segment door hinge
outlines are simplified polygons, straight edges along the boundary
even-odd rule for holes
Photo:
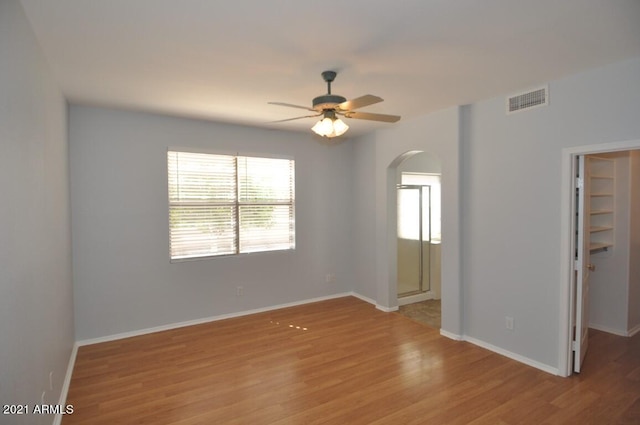
[[[577,343],[574,339],[572,342],[572,350],[575,351],[577,350]]]
[[[584,187],[584,179],[580,177],[577,177],[575,183],[577,189],[583,189]]]
[[[577,271],[581,269],[580,261],[576,260],[574,262],[574,271]]]

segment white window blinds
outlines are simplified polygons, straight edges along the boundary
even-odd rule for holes
[[[265,251],[295,249],[295,213],[294,160],[288,159],[168,151],[168,176],[171,259],[174,260]]]

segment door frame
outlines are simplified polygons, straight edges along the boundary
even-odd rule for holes
[[[575,295],[574,255],[576,247],[575,236],[576,226],[575,213],[576,215],[575,198],[576,183],[575,174],[575,165],[577,156],[640,149],[640,139],[619,142],[587,145],[562,149],[561,190],[561,239],[560,243],[561,253],[561,279],[559,299],[559,342],[558,375],[567,377],[573,373],[572,368],[573,344],[572,329],[575,313],[572,302]]]

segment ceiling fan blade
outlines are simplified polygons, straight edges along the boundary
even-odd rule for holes
[[[339,110],[348,111],[371,105],[378,103],[383,101],[383,99],[377,96],[371,95],[365,95],[360,97],[340,103],[338,106]]]
[[[280,102],[268,102],[268,104],[280,106],[290,107],[295,108],[304,109],[310,111],[315,111],[314,109],[304,106]]]
[[[343,115],[348,118],[368,120],[384,122],[393,123],[399,121],[402,117],[395,115],[390,115],[373,113],[361,112],[348,112]]]
[[[273,121],[270,121],[270,123],[277,123],[290,121],[307,118],[317,117],[322,115],[322,113],[317,114],[311,115],[297,117],[293,118],[286,119]]]

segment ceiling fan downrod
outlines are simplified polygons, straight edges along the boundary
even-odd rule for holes
[[[325,71],[321,74],[328,87],[328,93],[324,95],[319,96],[313,99],[313,109],[320,112],[327,110],[335,110],[338,105],[346,101],[346,98],[338,95],[331,95],[331,84],[334,80],[337,74],[335,71]]]
[[[324,81],[327,82],[328,90],[327,94],[331,95],[331,84],[335,79],[337,75],[338,74],[334,71],[325,71],[321,73],[322,76]]]

